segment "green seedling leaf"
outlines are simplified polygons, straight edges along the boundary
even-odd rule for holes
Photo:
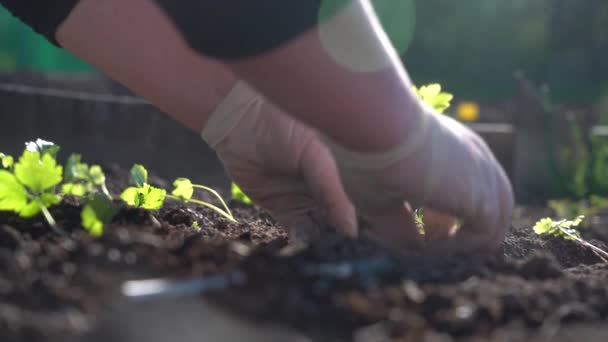
[[[4,154],[5,153],[0,153],[0,162],[3,168],[4,168],[8,169],[12,167],[14,163],[14,159],[12,156]]]
[[[99,165],[92,165],[89,170],[89,177],[90,179],[95,185],[100,186],[104,184],[105,184],[106,178],[104,173],[102,169]]]
[[[30,202],[25,205],[19,212],[19,216],[26,219],[34,217],[38,215],[43,211],[42,207],[47,208],[51,206],[60,202],[61,198],[54,194],[49,193],[43,194],[41,196],[34,199]]]
[[[584,218],[585,217],[581,215],[573,220],[569,220],[563,219],[564,220],[555,221],[550,218],[544,218],[538,221],[533,228],[534,232],[538,235],[549,235],[566,239],[574,240],[580,238],[580,233],[576,227],[581,223]]]
[[[26,186],[31,191],[35,193],[41,193],[59,184],[62,180],[62,167],[57,164],[55,159],[50,154],[45,154],[41,156],[39,152],[34,152],[26,150],[14,166],[14,173],[20,183]]]
[[[138,187],[142,187],[147,184],[148,178],[148,173],[144,166],[143,166],[139,164],[135,164],[132,168],[130,172],[132,179],[134,182]]]
[[[429,84],[431,85],[422,86],[418,89],[414,88],[419,97],[427,104],[437,111],[437,112],[442,113],[450,107],[450,103],[453,98],[453,95],[448,93],[442,92],[441,89],[442,89],[440,84]]]
[[[151,210],[157,210],[161,208],[164,202],[166,196],[166,192],[164,189],[160,189],[147,184],[140,188],[136,187],[130,187],[124,190],[120,197],[124,201],[129,205],[135,207]]]
[[[65,182],[73,182],[77,180],[87,179],[86,178],[88,171],[86,164],[81,163],[81,155],[77,154],[72,154],[68,159],[65,166],[64,171],[64,178]]]
[[[176,188],[172,191],[172,195],[178,197],[183,200],[187,201],[191,199],[193,195],[194,189],[192,182],[186,178],[179,178],[174,181],[173,185]]]
[[[19,212],[27,203],[27,194],[26,190],[22,184],[20,184],[16,177],[8,171],[0,170],[0,210]]]
[[[136,207],[140,207],[142,200],[139,195],[139,191],[140,189],[136,187],[128,187],[121,193],[120,198],[126,203],[130,206]]]
[[[101,236],[104,230],[104,226],[112,221],[118,211],[118,209],[107,197],[100,194],[95,194],[89,200],[81,213],[82,226],[93,236]]]
[[[43,140],[38,138],[35,142],[26,142],[26,150],[33,152],[38,152],[42,155],[50,155],[54,160],[57,154],[60,149],[60,147],[52,142]]]
[[[231,191],[232,199],[238,202],[245,204],[250,205],[253,203],[251,199],[246,195],[236,183],[232,182],[231,189]]]
[[[85,184],[77,183],[64,183],[62,186],[61,191],[63,194],[68,195],[79,197],[82,197],[86,195],[89,191],[89,190]]]

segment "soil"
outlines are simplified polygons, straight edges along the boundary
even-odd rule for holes
[[[402,252],[391,252],[376,242],[364,239],[351,240],[331,235],[312,245],[296,248],[289,245],[285,232],[262,209],[230,203],[239,223],[231,223],[207,208],[172,203],[155,213],[134,209],[123,209],[101,238],[93,238],[80,228],[80,204],[74,199],[67,198],[50,210],[58,222],[70,234],[62,238],[50,232],[42,219],[24,221],[12,214],[0,213],[0,341],[77,341],[96,329],[101,317],[108,312],[119,287],[125,280],[160,277],[200,277],[241,272],[244,280],[225,289],[206,293],[203,297],[252,320],[276,322],[295,329],[317,341],[566,341],[606,341],[606,321],[608,317],[608,265],[592,252],[571,241],[536,237],[531,230],[535,217],[546,215],[544,209],[534,209],[517,219],[499,254],[488,258],[447,258]],[[595,225],[583,234],[598,247],[606,248],[608,236],[605,226]],[[115,193],[127,183],[127,173],[117,168],[108,168],[109,189]],[[166,185],[162,180],[152,177],[152,184]]]

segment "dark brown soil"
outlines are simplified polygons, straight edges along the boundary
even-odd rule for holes
[[[444,259],[416,254],[394,254],[372,241],[345,239],[330,235],[318,243],[301,249],[290,248],[285,234],[266,213],[256,208],[231,204],[240,224],[231,223],[206,208],[174,204],[154,213],[132,209],[123,209],[101,238],[91,238],[79,227],[80,206],[75,200],[67,199],[51,210],[60,225],[70,232],[68,237],[58,237],[50,232],[42,219],[24,221],[10,214],[0,212],[0,341],[75,341],[95,329],[100,317],[107,313],[123,280],[153,277],[201,277],[240,270],[245,276],[246,283],[206,294],[206,298],[248,318],[285,324],[320,341],[484,341],[567,340],[606,341],[605,323],[608,317],[608,265],[590,251],[570,241],[537,237],[532,232],[530,214],[516,222],[499,255],[488,259],[474,258]],[[606,248],[607,233],[597,226],[585,234],[599,247]],[[120,170],[109,169],[110,189],[116,193],[127,177]],[[162,180],[152,179],[157,184],[163,185]]]

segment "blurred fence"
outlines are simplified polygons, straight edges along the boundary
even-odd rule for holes
[[[41,74],[0,74],[0,152],[16,154],[23,150],[24,142],[38,138],[53,141],[62,147],[61,157],[66,158],[71,153],[81,153],[86,162],[95,162],[105,165],[114,163],[129,169],[133,163],[142,163],[159,176],[167,178],[187,177],[203,184],[227,188],[228,181],[215,154],[197,134],[188,130],[140,98],[131,96],[110,80],[96,76],[73,76]]]

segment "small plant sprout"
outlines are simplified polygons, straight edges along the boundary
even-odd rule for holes
[[[112,221],[118,211],[118,209],[106,195],[98,193],[90,195],[88,200],[81,213],[82,226],[93,236],[101,236],[104,230],[104,226]]]
[[[80,197],[100,191],[109,199],[113,199],[106,186],[106,177],[99,165],[94,165],[90,166],[81,162],[81,156],[78,154],[72,154],[68,159],[64,168],[64,183],[62,186],[62,193],[75,196]]]
[[[202,185],[194,184],[187,178],[178,178],[173,182],[174,189],[170,195],[167,195],[168,198],[185,202],[189,202],[201,205],[209,208],[233,222],[237,222],[226,203],[218,193],[211,188]],[[219,200],[223,207],[223,209],[205,201],[197,200],[192,198],[195,188],[207,191],[214,195]]]
[[[251,199],[247,196],[235,182],[231,182],[231,191],[232,199],[235,201],[248,205],[252,205],[253,203]]]
[[[453,95],[448,93],[442,92],[442,88],[440,84],[428,84],[430,85],[422,86],[419,88],[414,87],[416,94],[427,104],[438,112],[442,113],[450,107],[450,103],[453,98]]]
[[[581,215],[573,220],[568,220],[564,219],[556,221],[550,218],[544,218],[538,221],[533,228],[534,232],[538,235],[547,235],[564,238],[568,240],[572,240],[590,249],[604,261],[608,263],[608,252],[605,251],[597,247],[582,239],[580,232],[577,228],[585,217]]]
[[[29,143],[18,161],[13,166],[12,172],[5,170],[0,170],[0,210],[8,210],[16,213],[23,218],[32,218],[42,213],[49,225],[56,233],[63,234],[63,230],[59,229],[56,222],[48,210],[50,206],[60,202],[61,198],[56,192],[56,186],[62,182],[62,166],[58,165],[55,159],[55,155],[59,149],[57,146],[53,147],[48,144],[41,145],[37,143]]]
[[[148,184],[148,171],[141,165],[135,164],[130,171],[131,177],[136,186],[134,187],[129,187],[123,191],[120,197],[127,204],[134,207],[150,210],[157,210],[161,208],[164,202],[166,195],[166,190],[154,187]]]

